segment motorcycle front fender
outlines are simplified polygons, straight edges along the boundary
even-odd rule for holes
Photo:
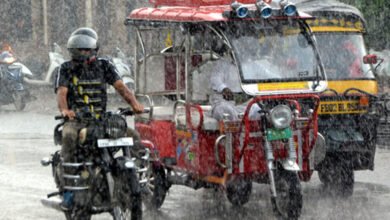
[[[13,65],[20,66],[22,70],[21,69],[23,76],[30,78],[34,77],[33,76],[33,74],[24,64],[17,62],[15,63],[13,63]]]
[[[115,161],[116,167],[120,170],[118,171],[131,170],[135,170],[136,168],[136,166],[134,162],[131,158],[123,156],[116,158]]]

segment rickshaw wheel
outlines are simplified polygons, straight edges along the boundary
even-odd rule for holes
[[[276,214],[283,219],[296,219],[300,216],[303,202],[301,186],[299,178],[297,172],[288,171],[281,169],[275,171],[275,185],[277,194],[277,198],[271,198],[273,209]]]
[[[156,210],[160,208],[162,206],[166,196],[166,194],[169,188],[167,185],[166,179],[166,175],[164,169],[165,168],[159,167],[160,168],[152,167],[152,172],[150,177],[150,181],[147,187],[149,192],[145,197],[144,201],[148,209]]]
[[[325,185],[325,190],[329,191],[332,195],[339,196],[346,198],[350,197],[353,193],[354,183],[354,171],[346,162],[334,160],[329,160],[322,164],[322,165],[318,170],[318,174],[320,181]]]
[[[252,182],[249,180],[242,178],[237,178],[233,180],[232,180],[227,183],[226,190],[226,194],[228,199],[233,205],[237,206],[241,206],[247,203],[249,200],[252,190]]]

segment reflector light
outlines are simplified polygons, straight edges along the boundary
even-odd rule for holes
[[[292,16],[296,14],[297,10],[296,11],[296,6],[288,1],[289,0],[282,0],[280,3],[281,8],[284,14],[288,16]]]
[[[257,3],[256,1],[256,6],[258,10],[260,13],[261,17],[263,17],[265,19],[269,18],[272,14],[272,9],[268,4],[263,1],[258,1]]]
[[[359,102],[360,106],[369,106],[369,98],[366,96],[361,96]]]

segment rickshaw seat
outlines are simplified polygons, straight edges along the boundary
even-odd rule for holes
[[[211,106],[209,105],[201,105],[201,107],[203,111],[203,121],[202,130],[209,131],[218,131],[219,129],[219,125],[218,121],[211,116]],[[173,110],[172,106],[158,106],[153,108],[153,115],[152,119],[155,120],[161,120],[172,121],[173,119]],[[177,113],[177,123],[182,126],[185,126],[186,119],[184,114]],[[196,117],[192,117],[194,124],[199,124],[199,117],[194,116]],[[142,114],[141,118],[142,117],[145,118],[149,117],[149,114]]]
[[[201,127],[202,130],[209,131],[218,131],[219,129],[219,123],[216,119],[211,116],[211,106],[209,105],[201,105],[200,107],[202,108],[203,112],[203,123]],[[182,126],[185,126],[186,122],[186,120],[185,115],[177,115],[177,123]],[[196,116],[194,113],[192,116],[192,121],[194,125],[198,125],[199,123],[200,117],[196,117]]]
[[[151,119],[158,120],[172,120],[173,118],[173,110],[172,106],[155,106],[153,109],[153,118]],[[149,115],[147,114],[146,114],[144,115]]]

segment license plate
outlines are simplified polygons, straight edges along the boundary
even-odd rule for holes
[[[112,139],[98,139],[98,147],[101,148],[115,147],[128,146],[132,146],[134,145],[132,137],[122,137],[124,138]]]
[[[270,141],[278,140],[287,139],[291,137],[292,137],[292,132],[290,128],[286,128],[284,129],[280,129],[282,130],[276,129],[268,129],[267,132],[267,140]]]
[[[355,100],[350,100],[346,101],[321,101],[320,104],[318,111],[318,114],[344,114],[363,113],[367,112],[367,109],[360,106],[359,101]]]

